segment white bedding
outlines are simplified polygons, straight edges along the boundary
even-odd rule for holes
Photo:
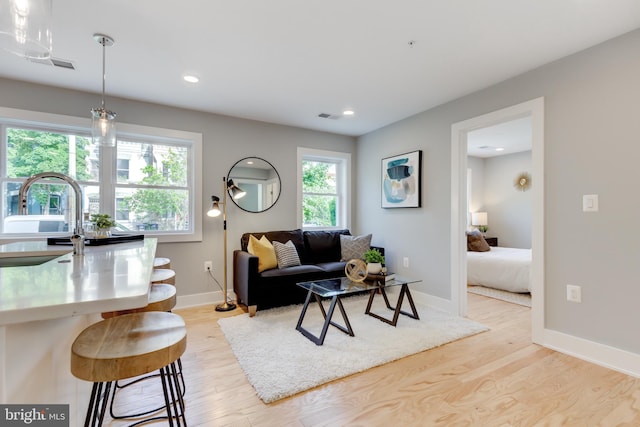
[[[531,249],[524,249],[500,247],[491,247],[491,250],[486,252],[479,252],[467,251],[467,281],[469,285],[479,285],[519,293],[530,292],[531,288],[530,283]]]

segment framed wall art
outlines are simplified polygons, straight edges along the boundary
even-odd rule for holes
[[[382,180],[382,188],[381,192],[382,196],[381,204],[382,208],[408,208],[421,207],[422,154],[421,150],[411,152],[382,159],[382,168],[381,172]]]

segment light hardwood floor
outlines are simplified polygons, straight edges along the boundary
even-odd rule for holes
[[[187,420],[190,426],[475,426],[640,426],[640,380],[531,344],[530,337],[530,310],[524,307],[469,293],[469,317],[490,327],[490,331],[467,338],[360,373],[267,405],[258,398],[243,373],[217,324],[217,318],[243,313],[242,308],[228,313],[215,312],[212,306],[177,310],[188,324],[188,346],[182,359],[187,383]],[[138,406],[155,392],[154,387],[148,385],[135,392],[133,397],[119,396],[118,405],[124,408]],[[111,426],[122,425],[112,421]]]

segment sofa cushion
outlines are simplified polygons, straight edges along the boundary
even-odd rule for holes
[[[260,277],[267,278],[271,278],[285,276],[301,275],[313,273],[317,274],[322,273],[322,269],[315,265],[300,265],[296,266],[288,267],[281,269],[276,269],[268,270],[262,273]]]
[[[258,266],[258,273],[270,269],[278,268],[278,264],[275,251],[273,246],[265,236],[262,236],[259,241],[255,236],[251,235],[249,240],[248,249],[249,253],[258,257],[259,261]]]
[[[319,263],[315,265],[326,272],[338,272],[342,273],[343,276],[345,274],[344,273],[346,262],[339,261],[335,261],[333,262],[329,262]]]
[[[361,236],[354,236],[340,235],[341,249],[341,261],[347,261],[353,259],[363,259],[364,252],[369,249],[372,237],[372,234]]]
[[[273,245],[276,255],[278,267],[280,269],[288,267],[300,265],[301,263],[295,246],[291,240],[290,240],[283,244],[274,240]]]
[[[318,263],[339,261],[341,258],[341,250],[340,235],[350,235],[349,230],[318,231],[305,231],[303,234],[305,246],[305,251],[308,256],[304,263]]]

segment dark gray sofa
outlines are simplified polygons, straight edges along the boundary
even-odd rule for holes
[[[241,238],[241,250],[235,250],[233,256],[233,271],[234,291],[237,297],[238,303],[248,306],[250,313],[260,310],[304,302],[306,291],[296,285],[297,282],[341,277],[345,275],[344,270],[345,262],[340,261],[341,255],[340,234],[350,235],[349,230],[317,231],[304,231],[300,229],[293,230],[261,232],[243,234]],[[258,273],[258,257],[251,255],[247,250],[250,235],[254,235],[258,240],[264,235],[270,242],[277,241],[283,243],[291,240],[296,247],[302,265],[289,267],[281,269],[277,268]]]

